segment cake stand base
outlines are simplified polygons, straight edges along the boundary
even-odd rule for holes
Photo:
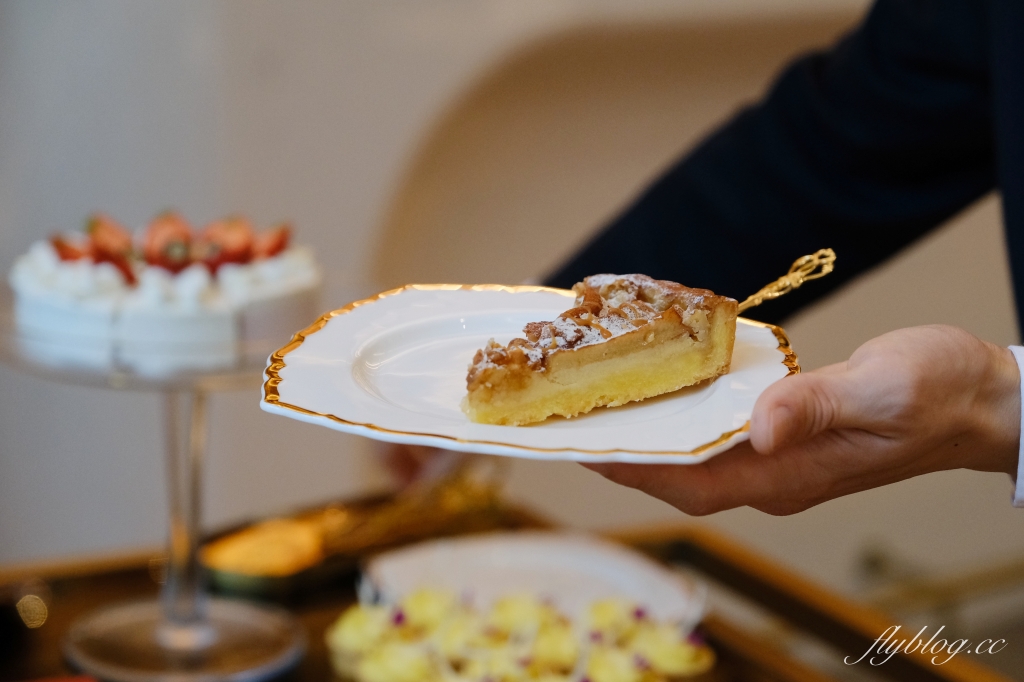
[[[281,610],[234,601],[211,599],[206,603],[206,618],[196,628],[180,627],[170,630],[162,604],[156,600],[121,604],[101,609],[76,622],[65,640],[64,653],[72,664],[95,677],[112,682],[256,682],[278,675],[298,662],[305,648],[305,635],[292,618]]]

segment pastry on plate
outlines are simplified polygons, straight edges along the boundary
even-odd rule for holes
[[[656,620],[643,607],[618,597],[593,604],[589,618],[579,613],[575,621],[548,599],[529,594],[507,595],[481,610],[443,589],[421,588],[393,605],[357,604],[346,610],[324,634],[334,669],[343,681],[362,682],[584,682],[684,682],[712,669],[716,654],[695,634],[681,628],[679,623]],[[622,616],[614,637],[604,637],[609,631],[591,628],[606,626],[612,621],[601,615],[611,604]],[[412,611],[426,611],[431,617],[413,625]]]
[[[272,519],[255,525],[212,542],[204,548],[202,558],[205,566],[221,571],[251,576],[289,576],[315,565],[323,560],[322,532],[315,522],[292,519]]]
[[[594,275],[573,286],[576,297],[575,305],[552,321],[528,323],[524,329],[525,338],[516,338],[503,346],[492,339],[475,356],[469,368],[463,411],[476,423],[520,425],[541,421],[555,414],[571,418],[601,406],[615,406],[660,395],[719,376],[729,371],[735,336],[737,301],[727,297],[638,274],[622,275]]]

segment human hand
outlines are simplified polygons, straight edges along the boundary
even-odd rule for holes
[[[418,481],[423,477],[425,472],[444,451],[434,447],[389,443],[380,443],[379,447],[384,465],[392,478],[400,488],[405,488]]]
[[[385,467],[398,485],[399,490],[410,492],[427,488],[450,476],[463,472],[469,467],[482,471],[477,473],[486,478],[494,467],[480,467],[479,455],[426,446],[401,444],[381,443],[379,450],[382,454]]]
[[[690,514],[702,515],[746,505],[774,515],[789,515],[841,496],[936,471],[960,468],[1016,474],[1021,422],[1020,373],[1011,352],[951,326],[926,326],[898,330],[876,338],[859,347],[848,361],[777,381],[760,396],[752,412],[749,441],[698,465],[584,464],[621,485],[637,488]]]

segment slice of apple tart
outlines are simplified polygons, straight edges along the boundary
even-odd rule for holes
[[[549,322],[531,322],[524,329],[525,338],[515,338],[505,347],[492,340],[475,355],[467,376],[468,391],[461,408],[474,423],[520,425],[541,421],[552,415],[577,416],[600,406],[615,406],[663,394],[719,376],[729,371],[735,336],[737,301],[714,293],[640,275],[601,275],[590,276],[572,288],[577,295],[575,306]]]

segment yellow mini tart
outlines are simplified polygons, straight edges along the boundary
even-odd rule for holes
[[[525,338],[515,338],[505,347],[491,339],[485,348],[478,350],[469,368],[463,410],[474,423],[521,425],[541,421],[555,414],[571,418],[601,406],[615,406],[660,395],[719,376],[729,371],[735,337],[737,301],[714,293],[640,275],[603,275],[590,276],[572,288],[577,295],[574,307],[549,322],[531,322],[524,329]]]

